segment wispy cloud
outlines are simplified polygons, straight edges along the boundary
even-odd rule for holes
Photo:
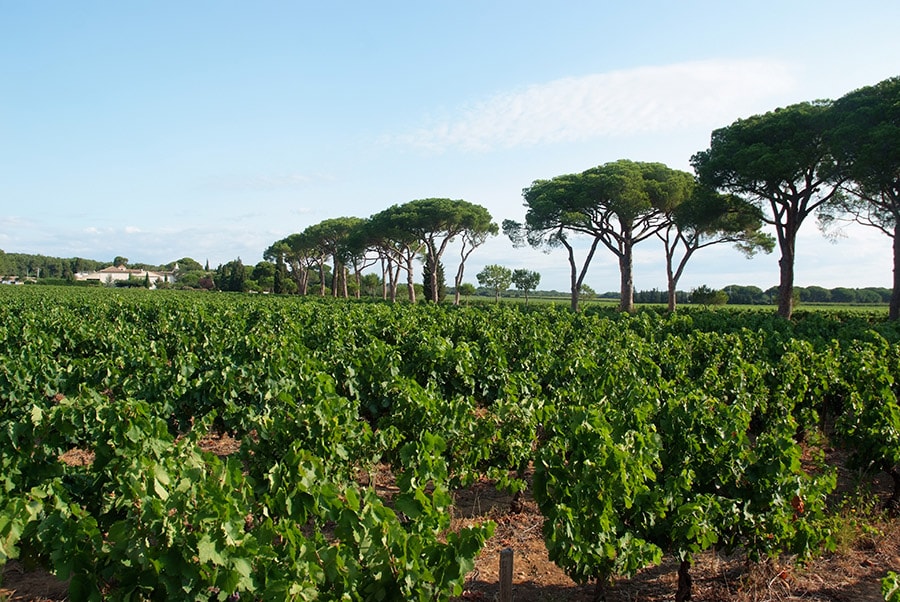
[[[607,136],[619,136],[672,131],[697,126],[716,127],[732,121],[758,106],[760,101],[785,92],[793,86],[794,78],[787,64],[766,60],[747,60],[739,61],[711,60],[628,70],[561,79],[501,93],[460,109],[454,117],[431,120],[421,127],[393,138],[395,142],[433,150],[460,148],[467,150],[484,150],[583,140]]]
[[[217,188],[240,191],[264,191],[301,188],[318,183],[334,181],[334,177],[326,174],[314,174],[285,173],[279,174],[238,175],[219,177],[212,181]]]

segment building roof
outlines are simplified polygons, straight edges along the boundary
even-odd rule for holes
[[[109,267],[99,270],[99,273],[144,273],[144,270],[138,269],[130,269],[124,266],[109,266]]]

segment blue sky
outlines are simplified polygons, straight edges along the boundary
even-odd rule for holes
[[[486,206],[497,221],[524,218],[521,192],[529,183],[616,160],[659,161],[690,172],[690,155],[708,147],[710,131],[741,118],[810,99],[831,98],[900,74],[900,4],[896,0],[712,2],[533,2],[529,1],[383,2],[81,2],[0,0],[0,250],[105,260],[121,254],[135,262],[164,263],[186,256],[215,265],[237,258],[254,265],[272,242],[329,217],[370,215],[393,204],[429,197],[459,198]],[[803,225],[797,247],[797,285],[891,286],[891,239],[872,229],[850,228],[836,243],[825,239],[812,219]],[[749,259],[722,245],[699,253],[688,267],[679,287],[778,284],[777,252]],[[467,264],[467,282],[488,262],[541,271],[541,288],[567,290],[566,256],[513,247],[501,234],[474,253]],[[637,248],[634,283],[637,289],[666,288],[660,246],[647,242]],[[616,258],[606,251],[597,256],[585,281],[598,291],[618,290]],[[455,273],[456,257],[452,248],[444,258],[450,273]]]

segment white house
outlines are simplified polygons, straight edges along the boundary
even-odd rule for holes
[[[117,281],[126,281],[130,279],[143,280],[148,279],[152,288],[155,288],[158,282],[171,283],[175,282],[174,272],[162,271],[158,272],[141,269],[133,269],[122,266],[111,266],[101,270],[92,272],[81,272],[75,274],[75,279],[85,281],[96,281],[106,285],[112,285]]]

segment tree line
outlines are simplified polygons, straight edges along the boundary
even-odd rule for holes
[[[309,294],[311,278],[316,277],[319,296],[326,296],[327,272],[330,263],[331,296],[349,298],[348,280],[353,279],[357,296],[362,288],[363,271],[376,265],[381,270],[382,297],[396,302],[402,278],[405,282],[409,302],[417,301],[414,266],[420,258],[424,266],[424,294],[428,301],[439,302],[443,283],[443,258],[451,242],[459,239],[459,261],[454,281],[455,303],[459,303],[466,262],[474,250],[500,231],[489,212],[482,206],[465,201],[442,198],[427,198],[392,206],[367,218],[343,217],[324,220],[274,243],[264,252],[264,258],[275,265],[275,292],[285,292],[289,277],[297,294]]]
[[[296,291],[286,270],[279,273],[274,262],[263,260],[254,265],[245,265],[240,258],[219,265],[213,270],[189,257],[158,265],[131,262],[126,258],[117,256],[111,263],[81,258],[64,258],[40,255],[7,253],[0,250],[0,274],[6,276],[30,277],[41,283],[50,284],[74,283],[74,273],[102,269],[111,265],[126,265],[134,268],[177,272],[177,281],[172,285],[156,284],[162,288],[202,289],[245,292],[250,291],[287,293]],[[484,267],[476,276],[478,287],[468,282],[449,289],[451,293],[469,297],[477,295],[492,296],[497,300],[515,286],[516,297],[556,298],[568,292],[538,289],[541,278],[540,272],[526,269],[512,269],[492,263]],[[853,288],[837,287],[829,289],[814,285],[806,287],[794,287],[794,303],[822,303],[889,304],[892,297],[892,289],[880,287]],[[722,293],[722,303],[745,305],[770,305],[778,301],[778,286],[763,289],[757,286],[732,284],[711,293]],[[383,297],[384,283],[376,273],[363,273],[358,287],[354,278],[349,279],[348,290],[352,296]],[[668,303],[668,291],[655,289],[634,290],[634,303]],[[580,298],[590,297],[619,300],[619,291],[596,293],[588,284],[582,284],[579,293]],[[676,290],[677,303],[698,303],[695,297],[699,289],[690,291]],[[333,285],[331,266],[326,264],[324,269],[325,289],[330,291]],[[310,288],[317,291],[320,287],[319,273],[311,273]],[[418,281],[414,286],[416,297],[425,296],[426,287]],[[439,269],[439,293],[443,299],[445,289]]]
[[[529,245],[542,250],[564,248],[569,266],[572,309],[577,310],[591,261],[600,247],[618,258],[620,277],[620,310],[634,311],[633,253],[635,245],[653,238],[662,242],[666,266],[668,307],[674,312],[678,301],[677,286],[693,254],[715,244],[732,244],[747,256],[779,249],[778,314],[789,319],[798,296],[793,289],[797,234],[808,217],[817,215],[820,226],[828,232],[850,221],[875,228],[893,240],[894,271],[889,318],[900,317],[900,76],[849,93],[835,101],[819,100],[800,103],[743,119],[711,132],[710,147],[691,156],[692,174],[660,164],[625,159],[535,182],[523,190],[526,213],[523,221],[503,220],[502,231],[517,246]],[[417,300],[414,266],[420,259],[423,265],[422,296],[431,301],[440,301],[444,290],[444,256],[451,244],[459,240],[457,269],[453,279],[454,302],[459,303],[466,261],[487,239],[501,231],[486,208],[463,200],[430,197],[392,206],[367,218],[345,217],[327,219],[272,243],[249,277],[270,283],[275,293],[290,292],[338,296],[360,295],[364,287],[381,286],[381,297],[395,301],[404,282],[410,302]],[[104,266],[88,260],[23,260],[12,254],[0,254],[0,271],[19,274],[39,269],[47,276],[69,278],[73,273]],[[249,272],[239,259],[204,274],[194,271],[199,286],[244,291]],[[364,273],[375,266],[382,277]],[[776,232],[774,237],[762,230],[768,225]]]
[[[74,273],[98,270],[113,264],[109,262],[103,262],[81,258],[63,258],[47,256],[38,254],[8,253],[0,250],[0,276],[24,278],[38,277],[68,280],[74,279]]]
[[[849,93],[836,101],[804,102],[738,121],[712,132],[710,147],[692,156],[694,175],[659,164],[620,160],[580,172],[537,181],[523,191],[527,210],[524,222],[505,220],[502,227],[515,244],[547,249],[564,246],[569,258],[573,310],[578,308],[578,294],[594,254],[600,243],[619,258],[621,310],[633,311],[634,300],[632,256],[634,245],[655,237],[663,241],[668,281],[668,308],[675,309],[677,283],[690,257],[699,249],[718,243],[732,243],[749,256],[760,250],[770,252],[776,244],[781,253],[778,298],[778,315],[790,318],[794,303],[794,263],[798,230],[809,216],[817,213],[821,225],[827,228],[848,220],[876,228],[893,239],[895,270],[889,317],[900,318],[900,122],[900,78],[894,78]],[[583,258],[577,260],[573,238],[580,236],[590,241]],[[765,224],[775,229],[775,239],[761,230]]]
[[[873,304],[889,304],[893,293],[890,288],[876,287],[855,288],[841,287],[829,288],[814,285],[805,287],[794,287],[794,303]],[[705,299],[715,299],[716,294],[721,294],[722,303],[741,305],[771,305],[778,302],[779,286],[774,286],[764,290],[758,286],[731,284],[719,290],[712,290],[702,286],[690,291],[677,291],[678,303],[702,303],[697,299],[706,293],[710,296]],[[667,303],[667,291],[656,289],[636,290],[634,295],[635,303]],[[610,292],[600,295],[601,298],[618,298],[618,292]],[[702,304],[715,304],[703,302]]]
[[[817,214],[822,228],[839,227],[842,222],[852,221],[874,227],[894,239],[894,284],[890,304],[890,318],[900,318],[900,160],[900,77],[848,93],[837,101],[823,100],[803,102],[737,121],[712,132],[710,147],[691,156],[694,175],[662,164],[621,160],[545,180],[537,180],[523,190],[526,212],[524,221],[503,220],[502,229],[516,247],[526,245],[545,250],[564,248],[570,269],[571,307],[577,311],[587,272],[598,248],[604,248],[619,258],[621,311],[634,311],[633,253],[635,245],[654,238],[662,242],[667,276],[667,304],[674,311],[678,298],[677,284],[693,254],[715,244],[731,244],[749,257],[759,252],[781,251],[777,302],[779,315],[789,318],[799,297],[794,290],[794,262],[798,230],[810,215]],[[275,243],[264,255],[295,280],[298,293],[307,293],[310,272],[319,271],[320,295],[326,294],[324,271],[330,257],[333,266],[332,295],[347,296],[346,279],[352,275],[358,282],[365,267],[380,264],[385,297],[395,300],[401,274],[406,274],[409,299],[415,302],[413,260],[422,256],[428,300],[438,300],[438,276],[444,251],[457,235],[463,239],[455,285],[457,304],[466,258],[498,229],[484,207],[447,199],[425,199],[394,206],[366,219],[346,217],[326,220]],[[508,274],[494,272],[480,275],[479,282],[499,295]],[[805,296],[828,302],[825,294],[803,292]],[[857,296],[837,292],[837,297],[853,303]],[[588,241],[582,257],[575,257],[583,248],[575,239]],[[775,237],[762,230],[767,225],[775,231]],[[864,302],[874,301],[873,295],[863,294]]]

